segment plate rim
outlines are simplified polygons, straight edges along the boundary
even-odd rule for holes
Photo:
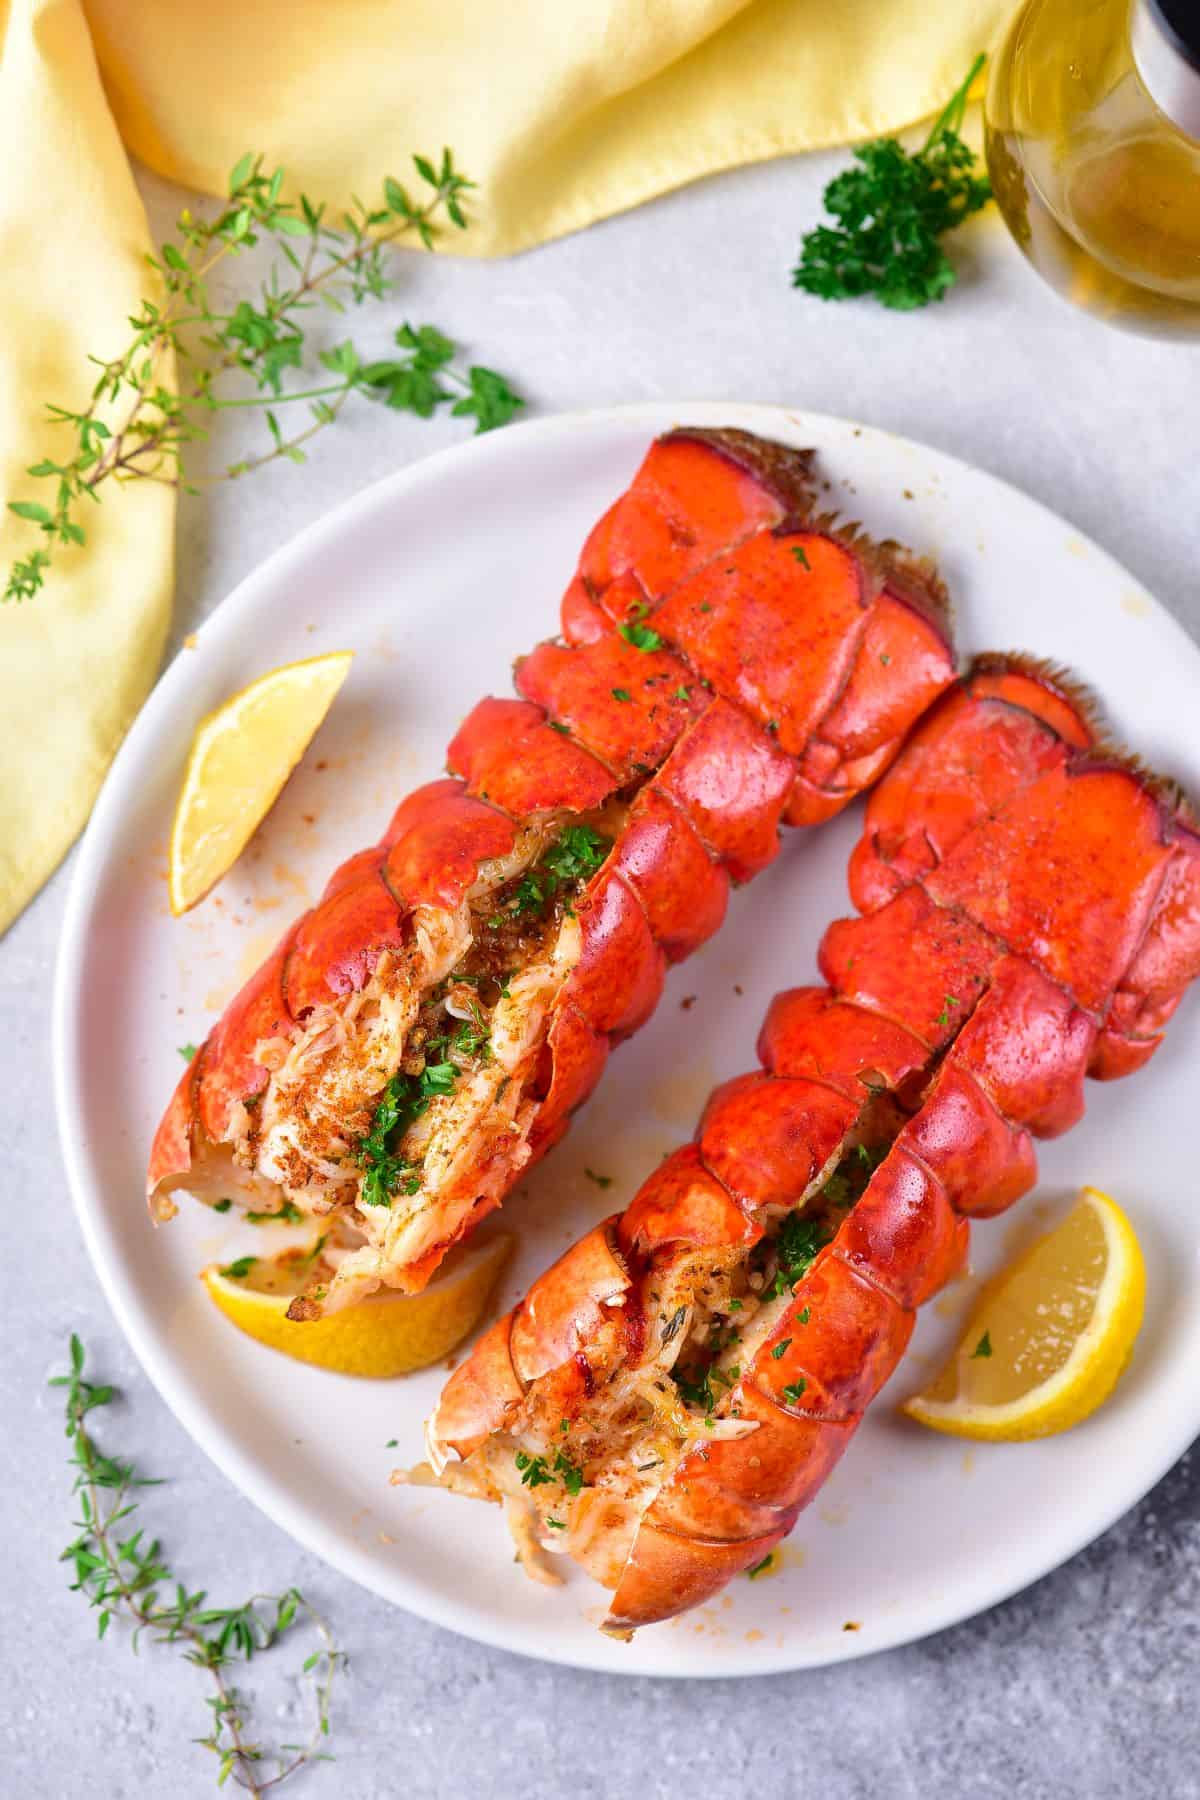
[[[634,1639],[615,1668],[612,1662],[570,1644],[541,1651],[513,1639],[485,1615],[429,1588],[415,1589],[403,1602],[374,1579],[375,1562],[348,1541],[327,1539],[309,1526],[303,1510],[283,1485],[260,1476],[208,1409],[176,1380],[174,1360],[164,1356],[118,1256],[105,1240],[103,1185],[89,1168],[86,1146],[71,1128],[86,927],[108,851],[110,829],[121,817],[124,769],[170,708],[185,677],[187,646],[164,667],[112,761],[74,857],[54,971],[51,1026],[52,1079],[57,1132],[77,1221],[105,1299],[144,1373],[192,1440],[241,1494],[306,1550],[383,1601],[476,1642],[536,1661],[608,1674],[676,1680],[741,1679],[829,1667],[920,1641],[999,1605],[1071,1560],[1133,1508],[1178,1461],[1198,1434],[1195,1425],[1168,1435],[1169,1450],[1116,1489],[1118,1498],[1077,1532],[1065,1531],[1014,1577],[956,1587],[953,1601],[927,1606],[914,1623],[909,1611],[873,1630],[869,1642],[850,1635],[844,1647],[807,1658],[800,1643],[757,1655],[752,1666],[664,1667]],[[531,437],[570,437],[607,425],[641,425],[656,434],[673,426],[735,424],[769,433],[811,431],[816,441],[825,427],[886,441],[979,478],[1072,532],[1112,573],[1136,587],[1149,603],[1148,623],[1184,655],[1200,658],[1200,649],[1180,622],[1127,567],[1063,515],[1002,477],[934,445],[842,416],[770,403],[704,400],[639,402],[571,411],[523,422],[498,434],[480,434],[393,469],[299,529],[249,570],[204,620],[235,615],[314,545],[352,533],[357,520],[453,466],[507,456],[506,446]]]

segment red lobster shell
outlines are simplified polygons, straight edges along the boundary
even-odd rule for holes
[[[871,798],[849,875],[858,917],[833,923],[819,949],[824,986],[793,989],[773,1001],[758,1041],[762,1069],[726,1083],[711,1096],[695,1139],[656,1169],[624,1212],[599,1225],[490,1330],[447,1384],[428,1430],[435,1466],[454,1454],[467,1460],[459,1484],[536,1510],[545,1548],[570,1551],[615,1589],[606,1628],[623,1633],[699,1604],[778,1545],[828,1475],[908,1343],[916,1309],[961,1267],[972,1218],[996,1215],[1031,1187],[1037,1174],[1032,1138],[1066,1132],[1084,1112],[1083,1077],[1114,1078],[1142,1067],[1200,963],[1200,837],[1176,794],[1097,741],[1088,703],[1059,675],[1018,658],[985,658],[936,705]],[[782,1210],[806,1206],[880,1105],[892,1109],[885,1154],[827,1244],[774,1306],[761,1308],[714,1418],[741,1421],[735,1433],[685,1443],[646,1488],[637,1486],[627,1455],[599,1434],[598,1404],[665,1349],[664,1297],[683,1268],[745,1266]],[[533,1488],[506,1476],[516,1452],[540,1472]],[[574,1477],[566,1491],[553,1477],[567,1467]]]
[[[666,965],[692,953],[723,921],[730,885],[748,880],[776,856],[780,824],[813,825],[833,815],[887,767],[914,721],[954,676],[943,592],[929,569],[815,515],[809,455],[735,431],[675,430],[654,443],[630,487],[592,531],[562,605],[562,639],[542,644],[516,666],[517,699],[483,699],[449,745],[450,774],[405,799],[379,844],[349,859],[228,1007],[185,1073],[152,1143],[147,1188],[158,1217],[170,1216],[172,1193],[191,1190],[212,1198],[241,1187],[258,1207],[285,1193],[306,1206],[325,1175],[293,1152],[261,1172],[262,1121],[270,1114],[273,1068],[313,1021],[351,1009],[381,963],[411,956],[417,921],[454,917],[488,869],[514,854],[524,831],[618,807],[620,822],[609,856],[578,899],[579,953],[554,997],[521,1088],[524,1109],[473,1188],[469,1170],[417,1255],[381,1256],[370,1280],[419,1289],[452,1244],[501,1200],[522,1165],[557,1139],[600,1075],[612,1045],[639,1028],[657,1004]],[[352,1133],[344,1120],[332,1126],[330,1157],[352,1167]]]

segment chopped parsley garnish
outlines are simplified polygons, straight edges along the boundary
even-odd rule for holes
[[[428,1065],[418,1077],[398,1072],[388,1083],[377,1106],[370,1130],[360,1141],[355,1156],[366,1172],[361,1187],[362,1204],[387,1207],[396,1192],[414,1194],[420,1189],[420,1174],[414,1166],[393,1147],[427,1108],[433,1096],[451,1093],[460,1070],[453,1062]]]
[[[935,1022],[938,1026],[946,1026],[949,1022],[951,1008],[958,1008],[961,1004],[960,1000],[955,996],[947,994],[944,997],[942,1010]]]
[[[811,571],[811,565],[807,556],[806,551],[803,545],[794,545],[791,552],[795,560],[806,570]]]
[[[831,1234],[825,1222],[797,1211],[790,1214],[785,1218],[775,1245],[777,1260],[777,1271],[767,1297],[787,1293],[807,1273],[821,1248],[829,1241]]]
[[[771,1355],[774,1360],[780,1360],[786,1353],[792,1342],[791,1337],[781,1341],[772,1348]]]
[[[753,1579],[766,1571],[774,1564],[774,1552],[769,1552],[765,1557],[746,1571],[747,1579]]]
[[[582,1490],[584,1483],[583,1471],[566,1456],[562,1450],[557,1451],[552,1464],[548,1465],[545,1456],[531,1454],[519,1449],[515,1455],[515,1465],[521,1476],[522,1484],[532,1489],[542,1485],[552,1485],[557,1478],[561,1481],[567,1493],[572,1496],[578,1495]]]
[[[568,1494],[574,1496],[581,1492],[584,1484],[583,1471],[566,1456],[560,1449],[556,1454],[553,1467],[555,1471],[559,1475]]]
[[[190,1063],[196,1054],[198,1047],[190,1042],[178,1047],[178,1052],[185,1062]]]
[[[622,687],[614,687],[611,691],[612,697],[619,702],[626,703],[631,703],[632,697],[628,690]]]
[[[690,698],[690,690],[685,684],[680,684],[674,692],[673,698],[687,702]]]
[[[567,1529],[566,1522],[551,1517],[547,1517],[545,1522],[548,1527],[557,1530],[563,1530]]]
[[[798,1402],[806,1391],[807,1383],[806,1379],[802,1377],[795,1382],[787,1385],[782,1389],[783,1398],[794,1404]]]
[[[566,827],[544,854],[541,865],[559,884],[590,879],[606,859],[611,848],[611,841],[589,827],[583,826]]]
[[[521,1476],[522,1484],[532,1489],[542,1485],[550,1485],[554,1479],[547,1469],[544,1457],[537,1455],[531,1456],[527,1452],[518,1450],[515,1455],[515,1465]]]
[[[971,1354],[971,1359],[984,1358],[990,1358],[993,1353],[989,1332],[985,1331]]]
[[[491,1060],[490,1034],[477,1015],[473,1020],[465,1021],[461,1023],[452,1040],[452,1047],[460,1053],[469,1056],[478,1056],[485,1061]]]
[[[688,1404],[701,1409],[707,1414],[711,1414],[715,1406],[715,1399],[712,1389],[711,1380],[712,1370],[709,1366],[697,1380],[693,1381],[680,1374],[672,1374],[682,1399]]]
[[[569,735],[569,730],[568,726],[558,721],[548,719],[547,723],[551,729],[564,736]]]
[[[775,1243],[777,1267],[773,1281],[764,1292],[764,1299],[790,1292],[808,1271],[820,1251],[834,1237],[835,1227],[823,1214],[814,1215],[798,1210],[786,1215]],[[820,1195],[829,1210],[848,1210],[861,1197],[875,1169],[887,1153],[887,1146],[870,1146],[859,1144],[852,1155],[846,1156],[825,1182]]]
[[[244,1279],[255,1265],[258,1259],[254,1256],[243,1256],[217,1271],[221,1276],[238,1280]]]
[[[436,1065],[427,1065],[418,1079],[422,1095],[448,1094],[452,1091],[459,1073],[458,1066],[451,1062],[444,1062]]]
[[[212,1210],[221,1214],[228,1213],[231,1209],[233,1205],[233,1200],[228,1197],[223,1197],[213,1204]]]
[[[810,1308],[806,1306],[802,1310],[798,1316],[797,1323],[802,1326],[809,1322],[811,1315]]]
[[[613,1185],[613,1178],[598,1173],[589,1168],[585,1168],[584,1172],[586,1177],[604,1191]]]
[[[618,633],[629,644],[640,651],[648,653],[661,649],[663,641],[660,635],[651,628],[640,623],[626,621],[618,625]]]
[[[279,1223],[294,1225],[304,1223],[305,1214],[291,1202],[286,1200],[277,1211],[248,1211],[245,1216],[247,1222],[256,1225]],[[226,1210],[230,1202],[226,1202],[220,1210]]]
[[[510,911],[518,915],[539,910],[565,888],[586,882],[603,864],[611,848],[611,841],[587,826],[569,826],[550,844],[537,865],[521,878],[510,906]],[[505,914],[499,914],[488,921],[489,925],[498,926],[505,922]]]

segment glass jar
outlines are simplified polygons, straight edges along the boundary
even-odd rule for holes
[[[1115,324],[1158,336],[1200,336],[1200,7],[1192,0],[1024,0],[994,59],[985,106],[986,155],[996,201],[1018,245],[1038,271],[1069,299]]]

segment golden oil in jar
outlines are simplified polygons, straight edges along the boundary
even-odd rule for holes
[[[1113,323],[1159,336],[1200,336],[1200,9],[1193,0],[1026,0],[1012,21],[993,65],[985,107],[986,154],[996,201],[1016,241],[1039,272],[1069,299]]]

